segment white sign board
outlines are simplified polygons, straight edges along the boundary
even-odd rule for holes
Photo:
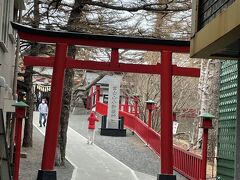
[[[174,136],[177,132],[178,127],[179,123],[175,121],[173,121],[173,134]]]
[[[11,106],[17,102],[14,100],[9,100],[5,99],[4,101],[4,105],[3,110],[5,112],[15,112],[15,107],[13,106]]]
[[[120,86],[121,76],[115,75],[113,75],[110,79],[109,86],[108,101],[108,105],[107,122],[107,128],[109,128],[118,129],[119,113],[119,106],[120,90]]]

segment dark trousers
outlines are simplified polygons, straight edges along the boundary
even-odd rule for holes
[[[44,119],[43,124],[45,127],[47,116],[46,118],[47,114],[45,113],[40,113],[39,119],[39,123],[41,127],[42,125],[42,117]]]

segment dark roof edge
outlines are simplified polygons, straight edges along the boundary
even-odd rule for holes
[[[11,22],[12,27],[17,30],[17,31],[35,35],[39,35],[64,38],[84,39],[95,40],[107,41],[124,42],[134,43],[151,44],[155,44],[172,46],[176,46],[189,47],[190,45],[190,41],[170,40],[165,40],[153,38],[147,38],[135,37],[123,36],[105,35],[95,34],[91,34],[75,32],[59,31],[54,31],[41,29],[33,28],[29,26],[23,25],[15,22]]]

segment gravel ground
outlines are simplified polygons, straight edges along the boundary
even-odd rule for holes
[[[160,166],[160,162],[159,157],[148,148],[144,144],[136,135],[134,135],[129,131],[127,131],[127,137],[117,137],[101,136],[99,128],[98,130],[97,128],[95,138],[95,144],[97,145],[110,154],[128,166],[132,169],[136,171],[148,174],[155,176],[159,174]],[[78,132],[85,137],[87,137],[87,119],[89,115],[71,115],[69,125],[71,128]],[[185,180],[186,178],[177,173],[177,180]],[[102,122],[98,122],[97,126],[100,127],[101,123]]]
[[[20,180],[36,180],[37,176],[38,170],[41,166],[42,150],[43,150],[44,136],[35,128],[33,128],[33,147],[31,148],[22,148],[22,152],[26,152],[27,154],[27,158],[21,158],[20,163]],[[74,167],[73,169],[73,167],[67,160],[64,167],[56,167],[57,175],[57,179],[60,180],[71,180],[72,175]]]

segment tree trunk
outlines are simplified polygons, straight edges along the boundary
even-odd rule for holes
[[[26,114],[24,130],[23,145],[23,147],[32,147],[32,141],[33,123],[33,119],[34,101],[34,97],[32,87],[33,89],[32,81],[32,77],[33,67],[27,67],[25,71],[24,78],[24,83],[27,87],[26,102],[29,106],[27,111]],[[39,7],[39,0],[34,0],[34,21],[32,24],[33,27],[38,27],[40,22]],[[31,46],[30,56],[37,56],[39,52],[39,46],[37,43],[33,43]]]
[[[33,92],[32,87],[33,89],[32,81],[32,77],[33,67],[30,67],[30,66],[26,68],[24,78],[24,85],[25,83],[27,87],[27,91],[26,102],[29,106],[29,107],[26,113],[25,124],[24,129],[23,146],[26,147],[32,147],[32,141],[33,123],[33,119],[34,101],[33,103],[34,97]],[[32,25],[34,27],[39,27],[40,20],[39,9],[39,0],[34,0],[34,21]],[[33,43],[31,46],[30,56],[37,56],[39,52],[39,46],[37,43]]]
[[[201,67],[201,74],[199,82],[200,105],[200,113],[208,112],[212,114],[217,118],[218,114],[218,109],[219,87],[220,65],[220,61],[216,60],[202,60]],[[209,143],[208,150],[209,148],[208,155],[210,156],[214,156],[214,152],[216,144],[217,121],[214,118],[213,123],[214,130],[209,130]],[[195,130],[197,138],[194,144],[198,143],[196,144],[198,149],[201,145],[200,141],[202,137],[202,127],[200,130],[198,127],[199,118],[197,118],[195,122]]]
[[[221,62],[218,60],[214,60],[214,69],[213,67],[214,72],[212,81],[211,90],[211,94],[210,109],[210,113],[214,115],[215,117],[213,120],[213,129],[211,129],[209,130],[209,134],[208,153],[208,157],[214,157],[216,154],[215,155],[215,150],[217,143],[217,138],[218,120],[219,102],[219,92],[220,84],[219,82],[220,76]],[[215,160],[212,158],[211,161]]]
[[[60,165],[64,165],[65,163],[66,146],[67,140],[67,133],[69,118],[70,111],[71,101],[73,86],[74,70],[72,69],[68,69],[65,71],[64,88],[63,96],[61,113],[60,122],[59,133],[58,140],[58,144],[59,144],[57,152],[60,152],[60,156],[56,156],[56,158],[61,158],[60,161],[61,162]],[[75,58],[76,50],[77,49],[73,46],[70,46],[68,50],[68,56],[70,56],[73,58]]]
[[[31,66],[27,67],[26,68],[24,76],[24,83],[27,87],[26,102],[29,106],[26,113],[25,123],[24,130],[23,144],[21,145],[24,147],[32,147],[32,142],[33,124],[33,120],[34,102],[34,95],[33,90],[32,77],[33,67],[29,67]],[[32,56],[36,56],[38,54],[39,50],[39,45],[35,43],[33,45],[32,43],[30,55]]]
[[[200,109],[200,114],[204,113],[205,112],[209,112],[209,107],[210,91],[210,87],[211,81],[209,77],[210,69],[210,64],[212,60],[208,60],[206,63],[204,72],[202,82],[200,90],[200,98],[201,96],[200,102],[201,100]],[[201,145],[202,144],[200,140],[201,140],[203,134],[203,130],[202,128],[198,128],[197,141],[197,147],[198,149]],[[198,118],[198,123],[196,124],[199,124],[199,120]],[[206,60],[201,60],[204,61]]]
[[[65,154],[67,139],[67,132],[69,117],[71,100],[72,92],[73,80],[74,74],[74,70],[70,69],[67,69],[65,73],[64,91],[63,96],[64,96],[62,104],[63,104],[61,112],[60,125],[58,141],[60,146],[61,160],[61,165],[64,165],[65,161]]]
[[[199,81],[198,89],[200,98],[200,114],[201,114],[208,111],[209,109],[209,97],[210,99],[209,92],[210,81],[209,74],[210,70],[209,69],[211,60],[201,60],[201,71]],[[202,137],[203,132],[203,128],[199,128],[199,118],[195,118],[194,121],[194,127],[192,139],[192,142],[191,142],[193,146],[197,144],[196,148],[199,148],[201,145],[200,141]]]
[[[56,162],[59,162],[59,159],[57,159],[58,157],[62,158],[60,160],[60,165],[64,165],[65,163],[66,146],[67,140],[67,132],[69,117],[71,101],[73,85],[74,71],[73,69],[66,69],[65,73],[64,88],[61,114],[59,131],[57,153],[61,152],[60,153],[60,156],[56,155]],[[82,14],[81,12],[83,7],[81,4],[82,0],[75,0],[74,6],[72,10],[67,24],[67,28],[69,31],[74,30],[79,30],[79,28],[75,26],[77,21],[81,18]],[[75,59],[76,51],[76,47],[72,46],[69,46],[68,51],[68,56],[73,57],[71,58]]]
[[[24,135],[23,142],[22,146],[25,147],[32,147],[32,142],[33,124],[33,107],[34,105],[33,100],[32,83],[32,73],[33,67],[27,67],[25,73],[24,78],[24,82],[27,86],[26,102],[29,106],[27,111],[26,112],[25,124],[24,129]]]

